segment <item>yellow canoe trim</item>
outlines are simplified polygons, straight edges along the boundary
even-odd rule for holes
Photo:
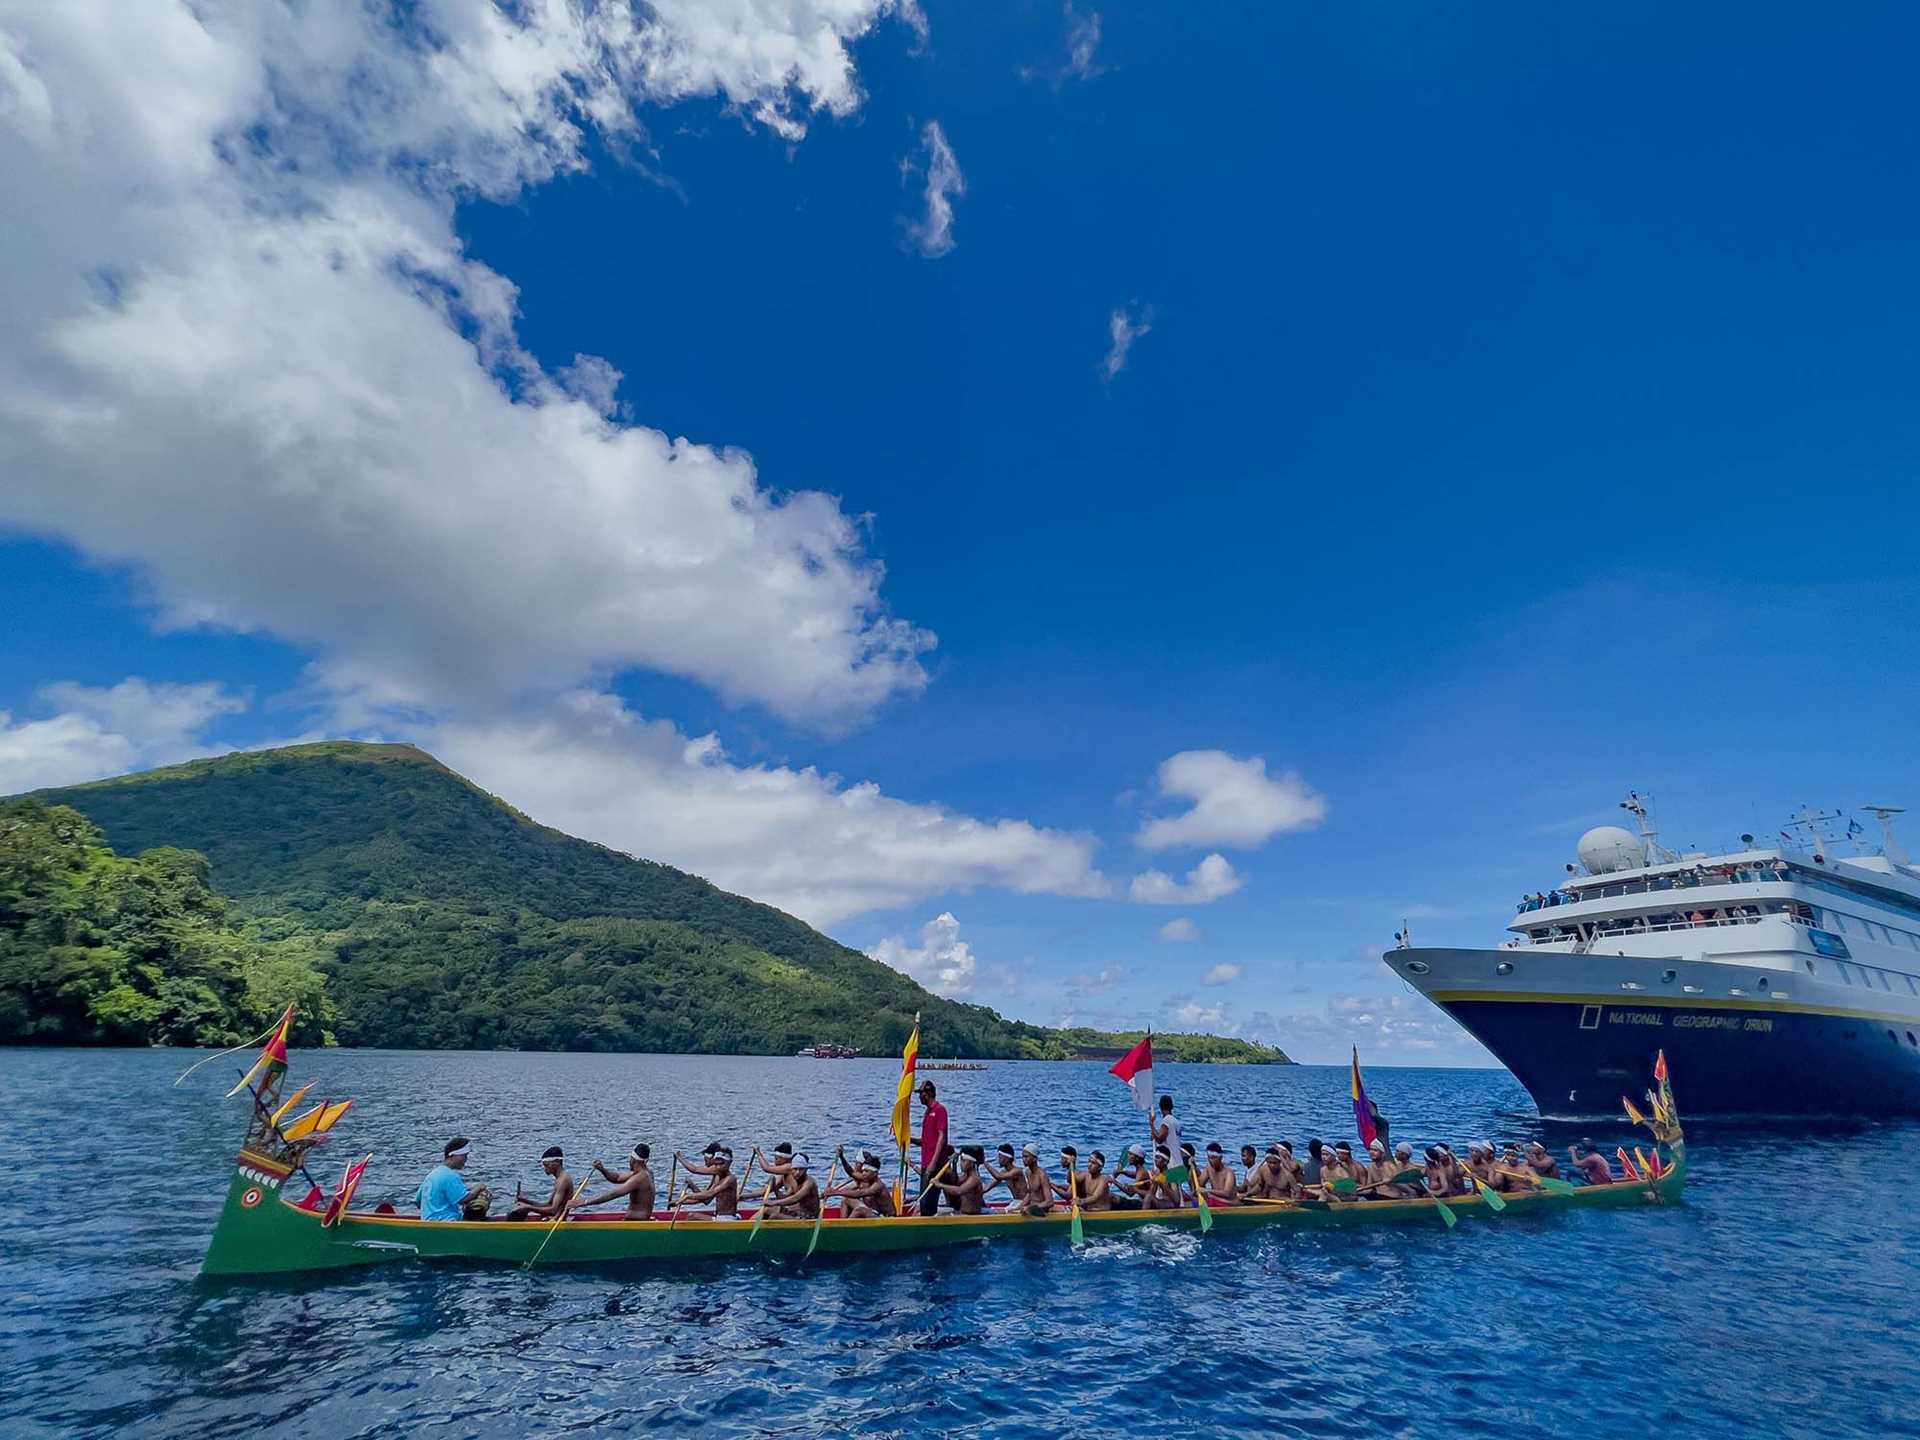
[[[1800,1014],[1874,1021],[1883,1024],[1913,1025],[1920,1022],[1920,1015],[1807,1005],[1774,1000],[1680,996],[1642,992],[1610,992],[1598,994],[1508,993],[1493,991],[1433,991],[1428,997],[1438,1004],[1485,1002],[1520,1004],[1550,1004],[1598,1005],[1621,1009],[1661,1008],[1770,1014]]]

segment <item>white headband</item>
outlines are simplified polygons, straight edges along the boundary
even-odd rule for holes
[[[445,1152],[445,1158],[451,1158],[464,1157],[470,1153],[470,1144],[464,1144],[456,1148]]]
[[[809,1159],[803,1152],[793,1156],[789,1164],[791,1169],[809,1169]]]

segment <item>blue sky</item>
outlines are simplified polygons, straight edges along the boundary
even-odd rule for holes
[[[507,21],[526,54],[463,44],[491,13],[476,0],[435,0],[427,33],[371,12],[327,40],[393,69],[372,102],[317,59],[312,33],[214,4],[147,39],[103,38],[50,15],[0,22],[0,124],[21,130],[0,170],[57,215],[78,184],[112,197],[10,242],[0,495],[0,790],[246,744],[344,734],[417,739],[540,818],[780,902],[940,985],[1029,1019],[1234,1029],[1321,1059],[1473,1061],[1480,1053],[1378,963],[1404,915],[1423,943],[1487,943],[1629,786],[1655,794],[1667,839],[1706,845],[1774,825],[1797,804],[1920,803],[1909,728],[1915,711],[1914,135],[1906,10],[1621,6],[1578,17],[1513,6],[1299,13],[1274,7],[924,6],[925,33],[889,5],[661,7],[652,36],[558,27],[582,57],[547,73],[540,16]],[[1141,828],[1192,803],[1159,789],[1164,762],[1197,751],[1250,822],[1188,824],[1179,843],[1142,847]],[[1136,875],[1181,879],[1213,854],[1238,884],[1207,903],[1135,904]],[[119,136],[111,104],[135,75],[161,90]],[[947,147],[950,228],[928,225],[929,170]],[[1110,374],[1115,316],[1139,333]]]

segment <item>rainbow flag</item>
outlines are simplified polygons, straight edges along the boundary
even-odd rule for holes
[[[1363,1145],[1371,1146],[1378,1137],[1376,1118],[1378,1112],[1365,1091],[1358,1062],[1356,1045],[1352,1053],[1351,1076],[1351,1088],[1356,1126]]]
[[[251,1086],[253,1080],[264,1072],[265,1081],[270,1081],[285,1072],[288,1066],[287,1051],[288,1034],[295,1011],[294,1005],[289,1004],[270,1038],[253,1065],[228,1094],[228,1098]]]

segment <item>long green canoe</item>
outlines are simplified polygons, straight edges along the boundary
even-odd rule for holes
[[[403,1258],[567,1265],[806,1254],[816,1226],[812,1219],[767,1220],[754,1235],[750,1223],[662,1213],[647,1222],[582,1214],[560,1222],[488,1220],[430,1223],[413,1216],[346,1209],[328,1223],[327,1206],[312,1189],[298,1202],[283,1193],[305,1153],[300,1142],[285,1143],[271,1116],[274,1093],[266,1086],[255,1092],[255,1112],[201,1274],[226,1277],[313,1271]],[[1069,1214],[1031,1217],[1017,1212],[862,1219],[836,1217],[831,1210],[820,1228],[816,1254],[916,1251],[989,1239],[1066,1240],[1073,1221]],[[1374,1200],[1259,1203],[1212,1208],[1212,1229],[1221,1236],[1266,1227],[1349,1227],[1397,1224],[1440,1226],[1439,1207],[1432,1199]],[[1504,1194],[1504,1218],[1537,1211],[1672,1203],[1679,1198],[1687,1176],[1684,1143],[1675,1123],[1665,1133],[1672,1159],[1658,1179],[1580,1186],[1563,1193],[1540,1191]],[[1082,1213],[1088,1239],[1154,1226],[1193,1230],[1201,1223],[1198,1209]],[[1484,1197],[1449,1197],[1445,1205],[1460,1218],[1493,1213]]]

